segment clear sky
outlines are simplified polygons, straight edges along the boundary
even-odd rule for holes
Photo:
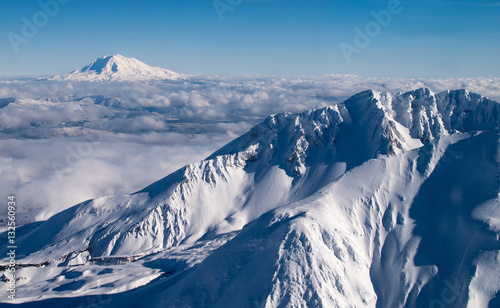
[[[0,76],[45,75],[64,73],[80,68],[98,57],[116,53],[136,58],[150,65],[162,67],[183,73],[222,74],[315,74],[336,73],[369,76],[420,77],[500,77],[500,2],[488,0],[399,0],[365,1],[345,0],[126,0],[0,0]],[[43,3],[51,4],[44,12]]]

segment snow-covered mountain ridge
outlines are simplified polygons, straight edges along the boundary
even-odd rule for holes
[[[111,303],[117,306],[136,302],[175,307],[246,307],[255,306],[278,307],[415,307],[441,303],[452,306],[487,307],[500,289],[499,274],[498,193],[500,189],[498,152],[500,104],[464,90],[433,93],[426,88],[404,93],[362,92],[339,104],[298,114],[283,113],[271,116],[248,132],[199,163],[191,164],[130,196],[106,197],[87,201],[56,215],[44,223],[25,227],[19,238],[20,264],[47,263],[78,266],[83,271],[98,258],[133,257],[149,271],[151,259],[164,264],[161,270],[172,275],[115,297]],[[77,287],[79,294],[95,294],[118,291],[112,288],[92,289],[93,280]],[[36,290],[40,280],[27,267],[22,270],[28,278],[20,288]],[[189,250],[201,246],[208,247],[202,257],[192,259]],[[49,297],[73,295],[52,290],[39,295]],[[61,306],[77,302],[81,297],[51,302]],[[75,283],[81,279],[72,277],[67,283]],[[447,289],[445,299],[440,296]]]
[[[85,81],[97,82],[98,81],[117,81],[121,82],[126,81],[168,80],[175,80],[184,79],[183,75],[174,72],[166,69],[156,67],[152,67],[134,58],[121,56],[123,55],[116,54],[99,58],[81,69],[65,75],[53,76],[53,80]]]
[[[355,155],[361,155],[357,162],[363,162],[378,155],[399,154],[420,146],[436,137],[461,132],[492,130],[500,125],[500,104],[466,90],[448,91],[435,94],[426,88],[404,93],[389,93],[369,91],[362,92],[339,104],[321,109],[308,111],[300,114],[283,113],[271,116],[248,133],[232,142],[210,156],[211,158],[253,147],[262,155],[267,151],[274,152],[276,148],[281,157],[270,163],[292,166],[286,171],[299,172],[307,164],[314,164],[316,157],[309,157],[309,153],[316,154],[318,149],[327,149],[331,155],[344,155],[342,162],[356,159]],[[279,138],[284,134],[291,136],[289,144],[281,144]],[[327,158],[320,158],[319,163],[324,162]],[[341,146],[344,153],[338,153]]]

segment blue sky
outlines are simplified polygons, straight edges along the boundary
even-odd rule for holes
[[[230,9],[218,14],[213,0],[134,0],[41,0],[42,4],[58,1],[58,12],[49,17],[37,0],[0,0],[0,76],[43,75],[65,73],[82,67],[97,57],[116,53],[136,58],[150,65],[163,67],[183,73],[222,74],[316,74],[335,73],[388,77],[500,77],[500,1],[406,0],[363,1],[347,0],[242,0],[216,0],[221,6]],[[29,37],[23,36],[22,28],[27,19],[31,24],[37,16],[40,27],[35,25],[37,32]],[[384,26],[370,12],[382,12],[389,12],[390,21]],[[356,28],[369,38],[368,43],[355,40]],[[392,12],[387,7],[391,5],[398,8]],[[17,42],[17,53],[11,42]]]

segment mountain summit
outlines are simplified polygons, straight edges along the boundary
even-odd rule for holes
[[[154,80],[175,80],[182,79],[182,75],[166,69],[156,67],[152,67],[134,58],[121,56],[123,55],[116,54],[99,58],[81,69],[65,75],[60,75],[53,77],[53,79],[60,80],[91,81],[131,81]]]

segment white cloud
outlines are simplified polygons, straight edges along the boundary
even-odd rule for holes
[[[367,78],[351,75],[324,75],[326,76],[264,77],[234,76],[230,77],[204,76],[193,77],[195,82],[157,82],[148,84],[64,82],[31,80],[14,81],[0,80],[0,98],[14,97],[16,101],[0,109],[0,195],[17,193],[22,210],[41,209],[39,219],[89,198],[110,194],[126,194],[138,190],[188,163],[199,161],[221,146],[245,132],[268,115],[284,111],[298,112],[313,108],[318,108],[337,103],[363,90],[406,91],[426,86],[435,92],[451,89],[465,88],[500,101],[500,78],[427,79]]]
[[[75,204],[94,197],[103,195],[128,194],[138,190],[163,177],[188,163],[199,161],[230,140],[234,136],[225,134],[210,134],[190,136],[176,133],[151,133],[144,135],[135,135],[121,134],[104,136],[101,141],[92,143],[86,137],[59,137],[44,139],[0,140],[0,195],[15,193],[18,197],[20,211],[44,209],[40,212],[39,219]]]

